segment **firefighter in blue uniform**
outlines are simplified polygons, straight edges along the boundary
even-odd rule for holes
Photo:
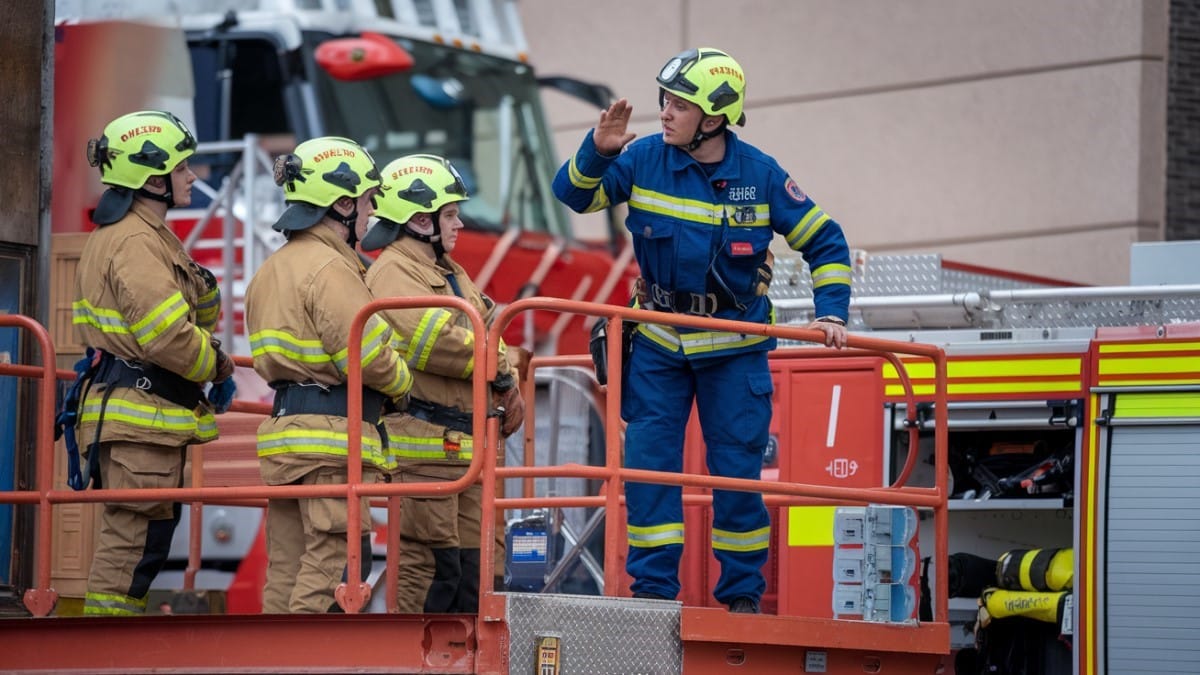
[[[812,276],[816,314],[810,327],[824,332],[826,346],[845,346],[851,275],[849,251],[840,226],[808,197],[774,159],[740,139],[727,127],[744,124],[745,73],[734,59],[720,50],[700,47],[670,58],[658,75],[662,133],[638,140],[626,129],[632,108],[624,98],[609,106],[574,156],[559,169],[553,185],[556,196],[579,213],[596,211],[621,202],[629,202],[628,227],[642,275],[636,290],[638,303],[645,309],[771,324],[775,315],[766,293],[771,277],[770,241],[777,232],[808,261]],[[773,387],[767,359],[775,338],[644,323],[636,328],[626,376],[621,416],[627,421],[625,464],[629,468],[681,472],[684,435],[693,400],[697,405],[707,451],[707,466],[712,475],[758,479],[768,438]],[[674,599],[681,588],[677,574],[685,537],[679,486],[627,483],[629,570],[634,597]],[[736,613],[756,613],[766,584],[760,568],[766,562],[770,537],[769,517],[760,494],[715,490],[711,546],[722,568],[713,596]]]

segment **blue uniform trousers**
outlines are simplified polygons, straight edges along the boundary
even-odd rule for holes
[[[695,399],[707,451],[707,467],[710,475],[756,479],[761,475],[763,453],[767,445],[772,408],[771,396],[773,389],[765,350],[694,360],[657,348],[640,335],[636,335],[625,382],[621,416],[627,423],[625,450],[626,467],[671,472],[682,472],[685,428]],[[678,569],[683,547],[683,513],[680,487],[630,482],[625,487],[628,512],[629,549],[626,569],[634,579],[631,591],[675,598],[680,588]],[[742,596],[758,601],[766,587],[761,568],[767,559],[769,542],[769,517],[760,493],[714,490],[712,547],[722,570],[713,595],[725,605]]]

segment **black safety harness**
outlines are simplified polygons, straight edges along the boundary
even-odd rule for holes
[[[397,412],[404,412],[418,419],[459,432],[470,435],[474,433],[472,415],[455,407],[447,406],[424,400],[409,397],[405,411],[393,410]]]
[[[86,489],[90,483],[98,489],[102,487],[99,466],[99,444],[108,402],[114,390],[121,388],[132,388],[160,397],[192,411],[205,399],[200,385],[166,369],[150,364],[126,360],[99,349],[88,347],[84,357],[75,364],[76,379],[63,400],[62,406],[55,421],[55,438],[65,437],[68,456],[68,485],[76,490]],[[88,465],[86,475],[81,471],[79,451],[75,430],[79,420],[80,406],[94,385],[102,385],[104,389],[94,435],[87,447]]]
[[[269,385],[276,391],[271,416],[276,417],[304,414],[316,414],[346,417],[348,410],[348,389],[345,383],[333,386],[316,383],[300,383],[281,381],[275,381]],[[375,389],[362,387],[362,421],[371,425],[378,425],[384,404],[388,397]]]

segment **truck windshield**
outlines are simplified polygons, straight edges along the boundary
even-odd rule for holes
[[[398,41],[412,56],[415,64],[410,71],[359,81],[336,80],[313,61],[307,64],[327,134],[347,136],[365,145],[381,168],[398,157],[414,153],[430,153],[448,158],[464,177],[471,199],[463,204],[463,220],[468,226],[499,231],[511,226],[566,237],[570,236],[565,213],[548,186],[557,167],[540,103],[536,80],[532,69],[525,64],[442,45],[406,40]],[[304,52],[310,59],[317,45],[329,35],[307,34]]]

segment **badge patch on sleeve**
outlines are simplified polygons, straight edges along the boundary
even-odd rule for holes
[[[801,190],[796,182],[789,176],[785,184],[785,187],[789,195],[797,202],[804,202],[808,199],[805,193]]]
[[[730,254],[733,256],[739,256],[752,255],[754,251],[753,246],[750,242],[739,241],[730,243]]]

